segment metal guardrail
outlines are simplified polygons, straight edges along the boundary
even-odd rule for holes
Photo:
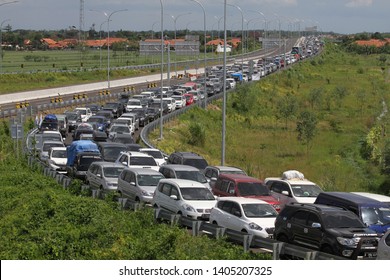
[[[246,233],[233,230],[216,225],[205,221],[197,220],[186,217],[159,208],[154,211],[155,222],[159,222],[162,220],[168,221],[172,226],[177,225],[189,228],[192,228],[192,236],[198,236],[202,234],[206,234],[217,239],[222,238],[241,244],[245,253],[252,249],[261,248],[269,250],[272,255],[274,260],[278,260],[282,258],[286,255],[288,255],[295,259],[314,260],[347,260],[345,258],[309,249],[268,238],[264,238]]]

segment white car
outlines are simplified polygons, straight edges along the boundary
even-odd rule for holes
[[[161,179],[153,196],[152,205],[156,208],[164,209],[183,216],[195,219],[209,220],[211,209],[216,205],[216,199],[209,189],[200,183],[192,180],[174,179]]]
[[[149,168],[158,171],[159,167],[157,163],[153,157],[147,154],[141,152],[131,151],[132,152],[126,151],[128,152],[121,152],[115,162],[123,165],[130,168]]]
[[[278,212],[269,204],[263,200],[241,197],[220,197],[215,207],[211,210],[210,219],[210,223],[237,231],[243,232],[265,238],[273,238],[274,224]]]
[[[166,97],[162,98],[162,99],[167,102],[168,107],[168,111],[171,112],[175,111],[176,109],[176,100],[174,98],[170,97]]]
[[[46,161],[50,168],[51,169],[56,171],[59,173],[65,174],[66,172],[67,155],[67,151],[66,147],[53,147],[49,149],[47,161]]]
[[[133,133],[130,128],[127,124],[113,123],[113,125],[109,128],[108,133],[108,137],[111,139],[116,138],[114,137],[118,134],[126,134],[133,135]]]
[[[147,154],[153,156],[159,166],[166,164],[167,156],[164,156],[162,152],[158,149],[154,148],[141,148],[139,151]]]
[[[118,179],[118,193],[123,197],[129,198],[134,201],[138,202],[151,203],[153,196],[159,181],[165,177],[162,174],[152,169],[138,168],[125,168],[121,173]]]
[[[230,84],[230,89],[234,89],[236,86],[236,80],[235,82],[234,78],[228,78],[225,80],[227,81],[225,82]]]
[[[184,108],[186,105],[186,98],[184,96],[180,95],[172,95],[172,98],[174,98],[176,103],[176,107],[177,109]]]
[[[138,108],[143,108],[141,101],[142,100],[136,99],[129,99],[126,106],[126,112],[131,112],[133,109]]]
[[[294,170],[288,170],[283,173],[282,177],[269,177],[264,180],[264,182],[271,192],[271,195],[280,202],[281,209],[285,205],[291,202],[306,203],[314,203],[319,193],[324,191],[316,184],[304,178],[304,176],[301,172]]]
[[[78,111],[80,113],[82,122],[87,122],[89,118],[93,115],[91,109],[86,107],[78,107],[77,109],[76,107],[74,111]]]

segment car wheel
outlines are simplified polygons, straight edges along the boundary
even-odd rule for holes
[[[328,245],[324,245],[321,249],[321,251],[328,254],[332,254],[332,255],[334,254],[334,250]]]

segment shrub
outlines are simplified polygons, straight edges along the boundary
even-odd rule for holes
[[[188,140],[188,144],[198,146],[204,146],[206,138],[206,131],[202,124],[198,123],[192,122],[189,127],[190,138]]]

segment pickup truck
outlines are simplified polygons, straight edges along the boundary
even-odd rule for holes
[[[80,140],[76,141],[73,141],[71,145],[67,147],[67,162],[66,166],[67,176],[78,179],[85,180],[86,174],[87,171],[92,162],[99,161],[104,161],[101,154],[96,143],[95,143],[90,140]]]

